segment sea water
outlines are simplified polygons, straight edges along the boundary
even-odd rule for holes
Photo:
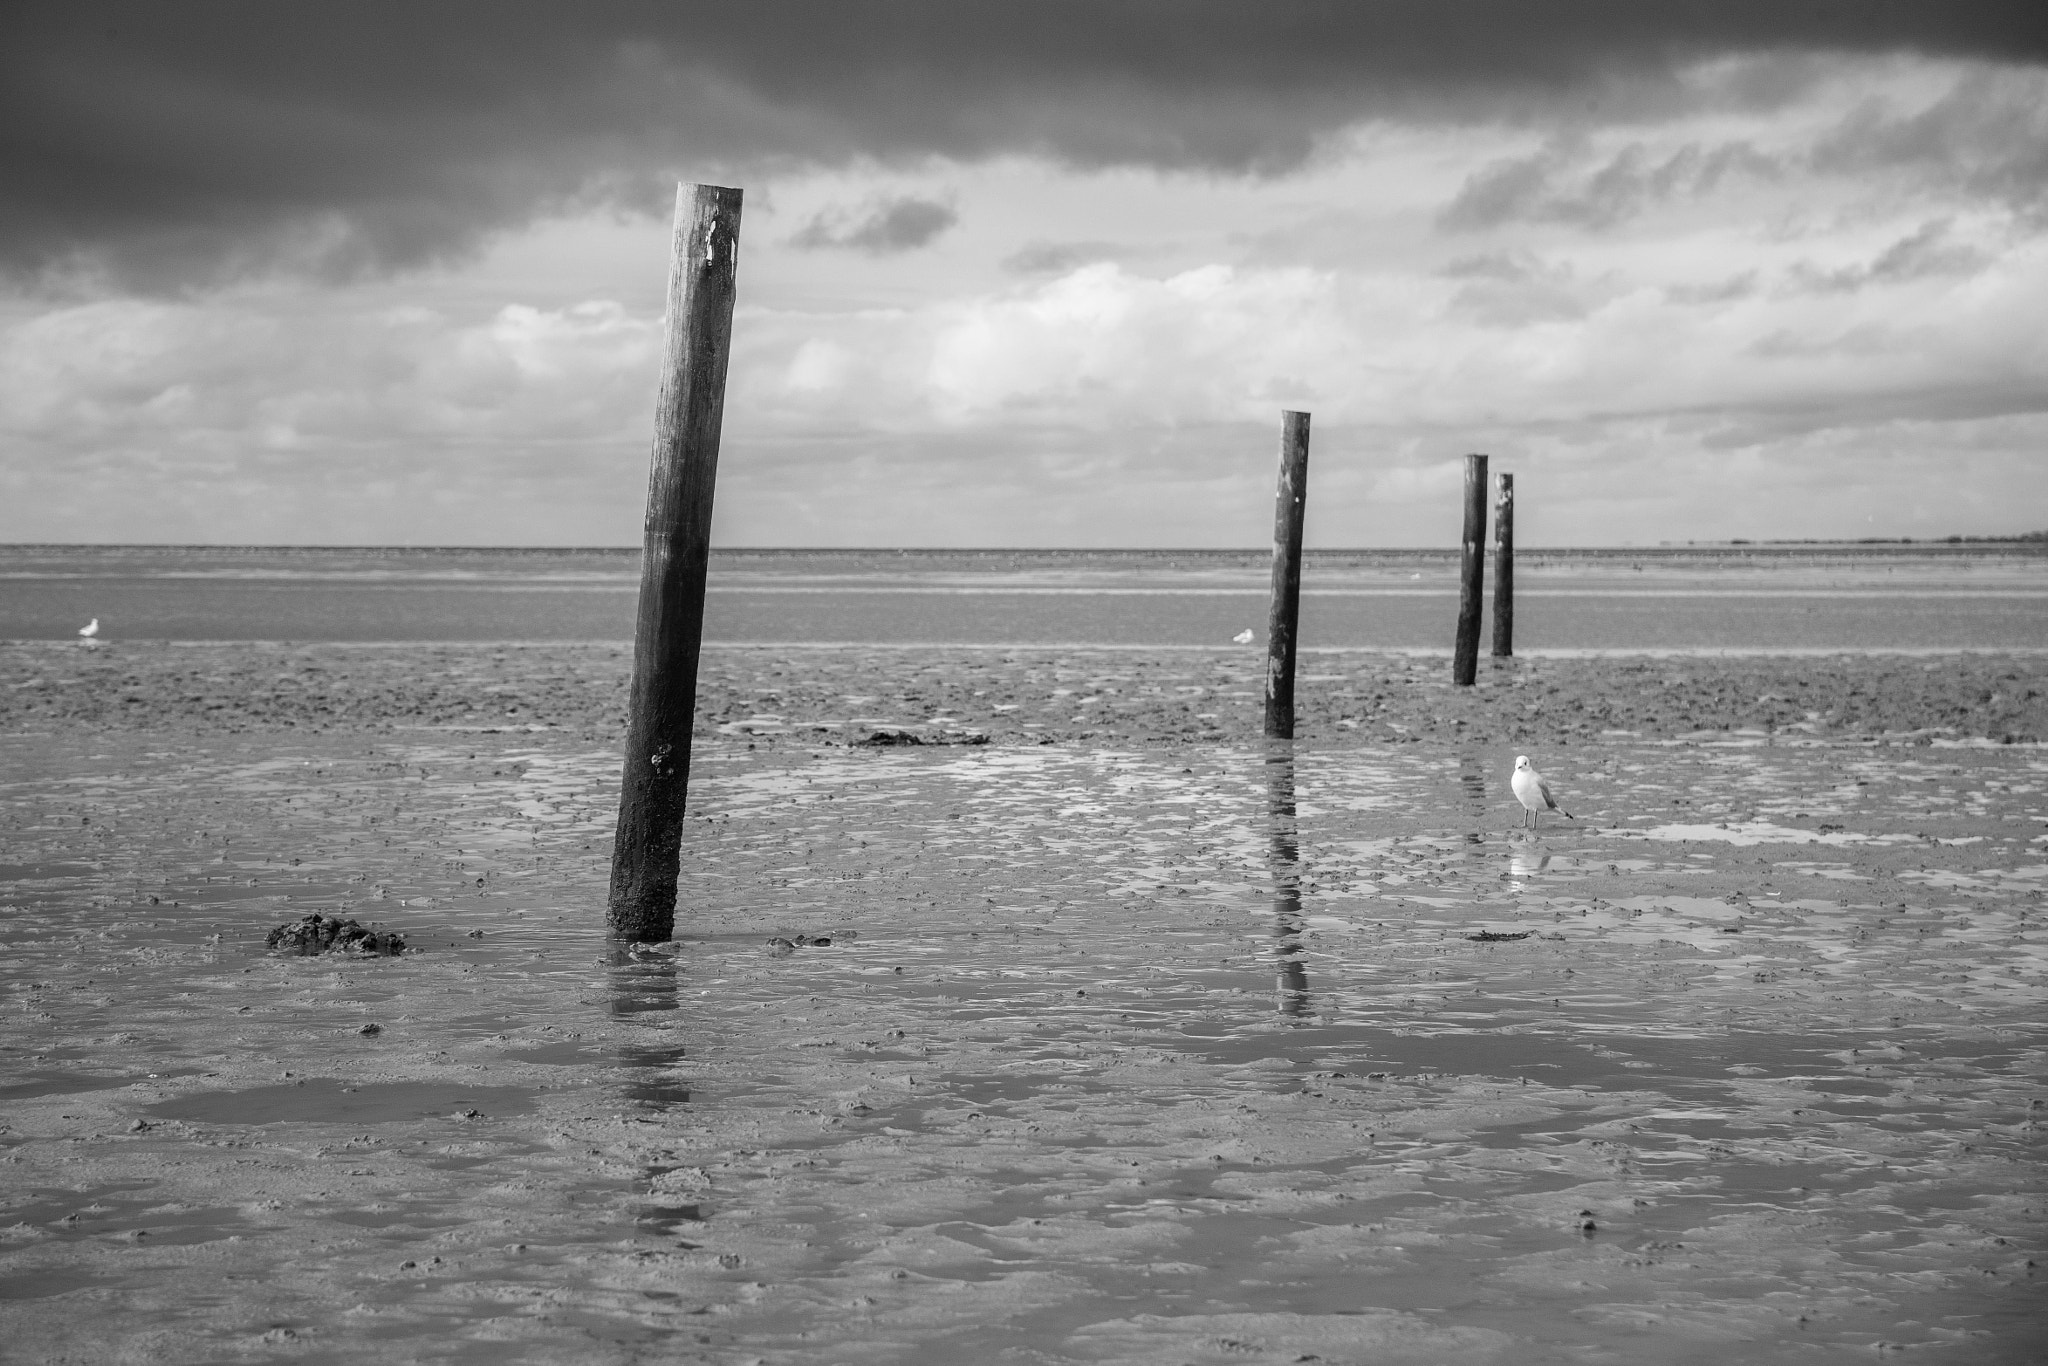
[[[0,639],[67,639],[93,618],[107,640],[482,641],[631,639],[639,573],[637,551],[17,547],[0,549]],[[1524,553],[1516,573],[1515,644],[1518,652],[2048,649],[2048,551],[1888,547],[1807,551],[1752,549]],[[1256,552],[720,551],[713,557],[706,606],[705,642],[1221,647],[1245,628],[1264,636],[1270,561]],[[1458,595],[1456,557],[1438,552],[1311,552],[1304,567],[1299,642],[1305,648],[1449,649]]]

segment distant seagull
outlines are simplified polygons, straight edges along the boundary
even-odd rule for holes
[[[1418,571],[1410,575],[1410,580],[1419,580],[1423,577]]]
[[[1254,638],[1254,630],[1247,628],[1231,638],[1234,643],[1242,645],[1251,643]]]
[[[1512,791],[1525,810],[1524,826],[1532,828],[1537,824],[1541,812],[1547,809],[1557,810],[1568,819],[1576,818],[1559,806],[1549,785],[1533,767],[1527,756],[1517,756],[1511,782]]]
[[[96,616],[85,626],[78,630],[78,634],[89,641],[96,636],[99,630],[99,623]]]

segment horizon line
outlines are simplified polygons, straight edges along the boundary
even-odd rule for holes
[[[422,551],[598,553],[640,553],[641,544],[523,544],[374,542],[270,543],[260,542],[24,541],[0,543],[0,551],[136,550],[245,551]],[[1563,545],[1516,545],[1520,553],[1647,553],[1697,550],[1830,547],[1850,548],[1988,546],[2048,546],[2048,530],[2004,535],[1950,535],[1937,537],[1755,538]],[[1270,555],[1271,545],[1230,546],[905,546],[712,545],[710,553],[841,554],[975,554]],[[1304,556],[1374,554],[1460,554],[1455,545],[1302,547]]]

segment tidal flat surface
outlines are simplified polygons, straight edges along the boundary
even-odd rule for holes
[[[719,733],[698,751],[678,942],[620,954],[600,938],[616,750],[559,734],[61,733],[1,738],[0,1282],[11,1356],[30,1361],[871,1362],[1815,1362],[1903,1350],[1910,1361],[2025,1363],[2044,1353],[2048,765],[2039,746],[1607,738],[1535,755],[1579,820],[1519,830],[1502,745],[1035,744],[813,749]],[[398,929],[416,951],[367,961],[264,956],[265,930],[316,909]]]
[[[1452,687],[1448,652],[1320,651],[1304,654],[1296,676],[1297,738],[1313,742],[1554,747],[1620,739],[1702,741],[1733,739],[1920,744],[1973,741],[2032,745],[2048,736],[2048,670],[2038,655],[2020,650],[1937,655],[1897,654],[1662,656],[1485,659],[1473,687]],[[97,643],[0,642],[0,733],[149,736],[277,733],[532,732],[616,745],[626,723],[630,645]],[[733,737],[762,748],[858,744],[881,730],[924,740],[981,736],[996,744],[1068,743],[1158,745],[1229,742],[1262,729],[1265,651],[1253,645],[1204,650],[706,647],[699,666],[695,729],[700,742]]]

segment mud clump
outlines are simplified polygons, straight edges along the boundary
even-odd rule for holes
[[[269,952],[306,956],[335,952],[369,956],[397,956],[405,951],[404,939],[394,932],[372,930],[353,919],[344,920],[315,913],[272,929],[265,940]]]
[[[897,729],[893,730],[875,730],[867,739],[851,742],[856,747],[880,747],[939,745],[984,745],[990,743],[987,733],[963,731],[945,731],[923,736],[909,730]]]
[[[834,942],[832,936],[815,936],[799,933],[792,936],[775,936],[768,941],[767,950],[771,956],[782,957],[791,954],[797,947],[828,947]],[[850,940],[858,937],[855,931],[842,931],[839,938]]]

